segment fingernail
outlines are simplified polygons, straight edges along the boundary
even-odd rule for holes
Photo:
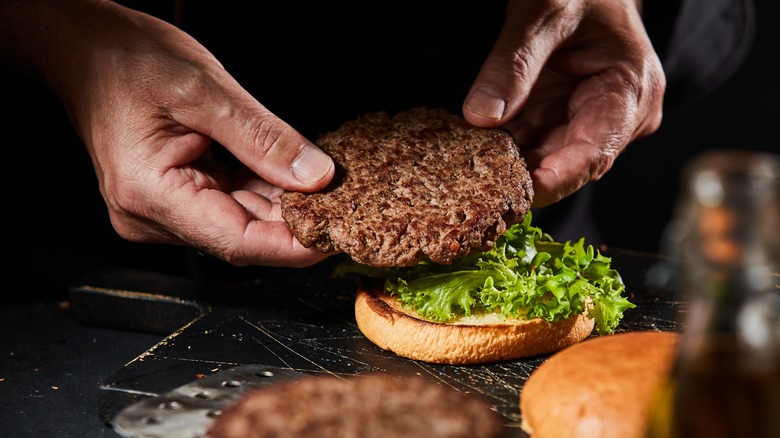
[[[304,145],[301,151],[292,164],[291,169],[294,176],[301,182],[307,184],[315,183],[328,173],[333,165],[331,158],[319,149],[310,145]]]
[[[479,86],[469,96],[465,106],[471,111],[480,115],[494,119],[500,119],[503,115],[506,103],[499,95],[496,91],[491,88]]]

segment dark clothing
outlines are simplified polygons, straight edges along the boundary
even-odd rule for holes
[[[591,243],[652,252],[658,252],[664,226],[670,219],[677,191],[678,175],[684,162],[695,154],[709,148],[750,146],[744,144],[712,143],[692,137],[693,131],[678,133],[666,139],[663,132],[668,120],[684,120],[690,116],[689,111],[729,80],[744,63],[753,45],[756,32],[755,4],[750,0],[667,0],[644,2],[643,16],[646,29],[662,62],[667,80],[667,89],[664,100],[664,124],[660,132],[635,142],[618,158],[613,169],[600,181],[590,184],[567,199],[536,212],[539,223],[559,240],[576,239],[583,235]],[[758,148],[770,145],[752,144]]]
[[[681,3],[677,19],[672,28],[658,29],[659,24],[663,27],[665,12],[655,10],[662,2],[644,2],[647,15],[647,28],[662,61],[668,81],[668,90],[665,97],[667,109],[690,103],[709,94],[729,79],[744,62],[754,42],[756,21],[754,3],[750,0],[687,0],[668,4]]]

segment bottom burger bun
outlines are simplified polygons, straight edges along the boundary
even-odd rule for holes
[[[427,320],[415,315],[412,310],[404,309],[398,300],[384,291],[381,283],[367,283],[359,285],[355,304],[355,316],[358,327],[367,338],[381,348],[411,359],[440,364],[475,364],[515,359],[553,352],[581,341],[590,335],[594,328],[594,321],[584,314],[551,323],[539,318],[529,319],[508,319],[499,314],[486,314],[463,317],[451,322],[443,323]]]
[[[522,387],[520,396],[521,428],[533,438],[574,437],[624,438],[643,437],[646,429],[646,422],[653,396],[670,372],[680,335],[672,332],[640,331],[616,334],[590,339],[556,353],[538,367]]]

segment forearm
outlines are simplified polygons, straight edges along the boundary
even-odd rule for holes
[[[87,14],[102,2],[89,0],[0,0],[0,52],[7,57],[49,80],[51,69],[56,67],[65,59],[63,54],[68,52],[68,45],[73,43],[73,29],[79,25],[78,15]]]
[[[80,84],[91,67],[96,51],[107,32],[110,32],[112,17],[118,17],[119,5],[108,0],[0,0],[0,55],[9,59],[43,80],[61,97]]]
[[[150,16],[107,0],[0,0],[0,54],[14,61],[42,79],[60,99],[65,109],[85,143],[90,144],[96,128],[95,115],[117,107],[114,103],[144,90],[138,83],[143,81],[143,75],[154,67],[154,62],[169,55],[168,46],[179,50],[182,46],[178,41],[162,47],[154,45],[173,27]]]

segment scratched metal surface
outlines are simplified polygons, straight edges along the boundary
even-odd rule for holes
[[[350,375],[372,372],[414,373],[461,391],[480,394],[499,412],[506,417],[507,425],[516,436],[525,436],[520,430],[519,398],[522,385],[548,355],[491,364],[460,366],[431,364],[402,358],[376,347],[361,334],[354,320],[354,282],[349,279],[330,279],[329,270],[320,267],[307,270],[276,270],[215,296],[206,311],[137,358],[132,360],[101,384],[99,401],[101,418],[108,423],[122,409],[140,400],[159,395],[200,378],[241,365],[261,364],[299,372]],[[648,271],[658,261],[649,255],[606,251],[626,283],[627,292],[637,308],[627,312],[618,331],[652,330],[679,331],[684,306],[671,292],[649,286],[647,282]]]

